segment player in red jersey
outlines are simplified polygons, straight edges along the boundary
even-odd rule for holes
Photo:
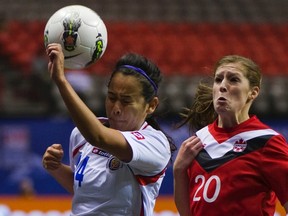
[[[287,142],[283,136],[264,124],[254,115],[250,115],[249,111],[253,102],[259,94],[261,81],[261,75],[259,67],[251,60],[241,56],[232,55],[224,57],[216,64],[212,88],[208,84],[200,83],[192,108],[185,113],[186,117],[182,125],[189,124],[191,131],[199,130],[195,134],[183,142],[180,148],[174,164],[174,197],[177,208],[181,216],[191,215],[196,216],[211,215],[215,216],[232,215],[243,216],[274,215],[276,198],[277,197],[288,213],[288,147]]]

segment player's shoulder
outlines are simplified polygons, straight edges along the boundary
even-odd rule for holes
[[[164,143],[169,142],[166,140],[168,140],[165,134],[160,130],[158,130],[154,128],[148,124],[144,124],[139,130],[131,131],[122,131],[122,134],[128,139],[136,140],[142,142],[148,141],[149,142],[155,142],[156,140],[162,143]]]
[[[74,127],[71,133],[72,138],[73,137],[80,136],[81,134],[78,128],[76,127]]]
[[[151,125],[147,124],[147,126],[143,128],[141,128],[138,132],[144,135],[148,136],[152,138],[162,138],[166,139],[166,136],[163,131],[153,128]]]

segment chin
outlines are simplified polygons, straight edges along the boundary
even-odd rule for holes
[[[123,131],[127,130],[126,127],[128,125],[126,125],[122,123],[113,123],[115,124],[111,124],[110,127],[117,130]]]
[[[223,107],[219,108],[215,109],[215,110],[218,115],[225,114],[231,111],[225,107]]]
[[[116,129],[117,130],[121,130],[121,126],[120,126],[117,124],[110,124],[110,128]]]

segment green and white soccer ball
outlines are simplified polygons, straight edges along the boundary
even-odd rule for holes
[[[60,43],[62,47],[65,56],[64,67],[68,69],[82,69],[87,67],[92,64],[96,63],[103,55],[107,47],[108,39],[107,30],[105,24],[101,18],[96,12],[89,8],[81,5],[71,5],[62,8],[55,12],[49,19],[46,24],[44,32],[44,41],[45,47],[51,43]]]

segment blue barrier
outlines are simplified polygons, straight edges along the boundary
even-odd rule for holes
[[[66,194],[66,192],[42,167],[42,156],[47,147],[54,143],[59,143],[63,144],[64,152],[64,162],[68,164],[68,146],[70,133],[74,126],[72,121],[68,118],[37,118],[33,119],[0,119],[0,194],[17,194],[21,193],[20,185],[25,181],[30,181],[34,189],[36,194]],[[188,137],[188,131],[186,127],[175,129],[173,125],[177,124],[177,119],[172,119],[165,121],[160,121],[161,127],[174,139],[175,143],[179,146],[183,140]],[[160,194],[168,195],[173,193],[173,183],[172,164],[167,168],[166,177],[163,182],[160,192]],[[267,120],[266,123],[276,130],[281,133],[287,138],[288,136],[288,121],[285,119],[277,120]],[[175,156],[177,152],[173,155]]]

